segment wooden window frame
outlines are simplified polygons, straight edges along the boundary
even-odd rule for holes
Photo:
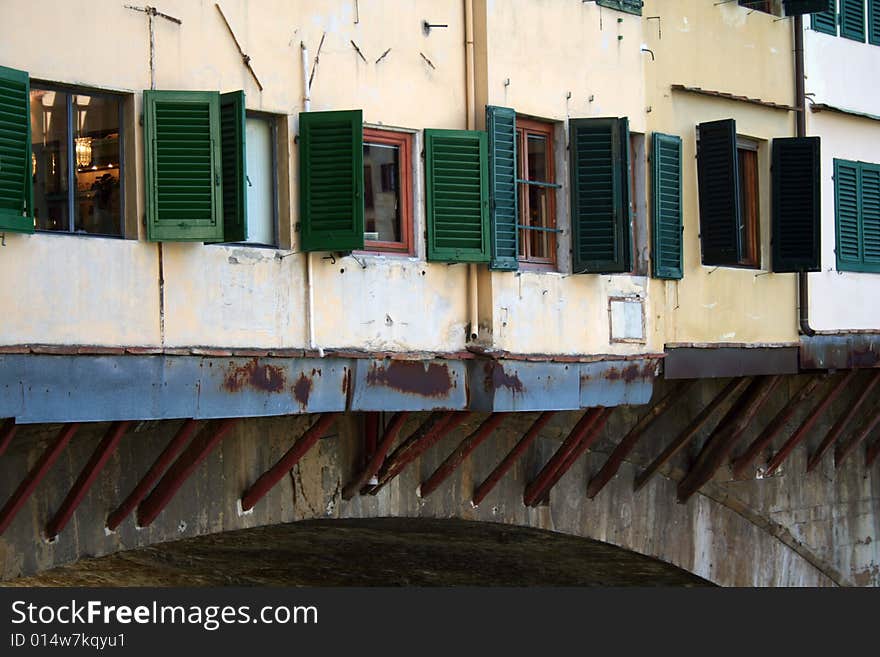
[[[405,256],[415,256],[413,233],[414,228],[412,157],[413,143],[413,134],[408,132],[395,131],[363,127],[363,144],[374,143],[396,146],[399,148],[399,171],[401,236],[401,241],[378,241],[364,240],[364,249],[357,252],[367,254],[395,254]]]
[[[743,231],[742,240],[742,253],[738,263],[740,267],[760,269],[761,265],[760,200],[760,174],[758,144],[738,138],[737,143],[737,171],[741,200],[741,212],[739,229]],[[746,165],[752,169],[750,179],[745,174],[750,173],[742,171]]]
[[[517,165],[517,191],[519,203],[519,212],[517,228],[520,232],[520,241],[526,255],[516,254],[521,268],[543,271],[557,271],[557,237],[556,190],[559,186],[556,182],[554,147],[555,127],[552,123],[516,116],[516,134],[518,158]],[[549,246],[550,258],[531,257],[528,236],[528,231],[535,228],[524,228],[529,220],[529,207],[528,190],[529,182],[536,182],[550,184],[548,197],[549,235]],[[541,181],[528,181],[528,135],[538,135],[546,138],[548,147],[545,164],[549,180]]]

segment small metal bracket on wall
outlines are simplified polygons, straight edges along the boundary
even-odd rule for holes
[[[5,231],[4,233],[0,233],[0,246],[5,247],[6,245],[6,241],[5,243],[6,236]]]
[[[662,34],[661,17],[659,16],[651,16],[646,18],[645,20],[651,21],[649,20],[657,20],[658,26],[658,39],[662,39]]]
[[[148,19],[150,46],[150,51],[149,62],[151,83],[150,87],[153,91],[156,87],[155,78],[155,36],[153,20],[154,17],[160,17],[182,26],[182,21],[172,16],[159,12],[156,8],[151,6],[139,7],[128,5],[124,5],[126,8],[146,14]]]
[[[430,34],[431,29],[436,28],[448,28],[448,24],[430,24],[427,20],[423,20],[422,27],[424,35],[427,36]]]

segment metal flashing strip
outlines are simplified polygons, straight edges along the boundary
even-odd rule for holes
[[[671,348],[667,345],[667,354],[664,360],[664,376],[668,379],[737,377],[782,374],[797,374],[799,370],[798,354],[800,349],[796,346],[764,347],[683,347]]]
[[[848,334],[803,336],[800,345],[800,367],[804,370],[830,369],[869,368],[880,368],[880,333],[849,333]]]
[[[875,121],[880,121],[880,116],[868,113],[834,106],[822,103],[815,103],[810,106],[811,111],[814,113],[818,113],[823,111],[827,111]]]
[[[801,108],[785,104],[777,103],[760,99],[736,95],[726,92],[705,89],[679,84],[672,84],[670,88],[674,91],[679,91],[712,97],[738,101],[757,105],[774,109],[789,111],[801,111]]]

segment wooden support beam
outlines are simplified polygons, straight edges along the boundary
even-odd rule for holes
[[[850,438],[842,444],[839,444],[835,450],[834,458],[835,464],[835,468],[839,468],[850,453],[868,437],[880,423],[880,408],[875,408],[867,416],[865,421],[859,429]]]
[[[382,439],[376,447],[364,469],[343,488],[343,499],[349,500],[362,491],[363,487],[376,475],[380,468],[388,451],[398,435],[410,413],[405,411],[395,414],[386,428]]]
[[[79,423],[70,423],[63,426],[54,440],[46,449],[0,512],[0,536],[4,533],[39,484],[56,461],[78,429]]]
[[[364,440],[362,456],[362,466],[365,466],[370,460],[378,445],[378,439],[380,416],[380,412],[366,412],[363,417],[364,425]]]
[[[477,429],[464,439],[457,447],[434,472],[431,476],[420,485],[416,494],[420,497],[427,497],[444,481],[451,475],[454,471],[479,445],[492,435],[508,415],[505,411],[490,414]]]
[[[149,526],[173,498],[177,492],[202,461],[207,458],[238,421],[236,417],[208,423],[190,443],[164,475],[149,495],[137,506],[137,520],[139,528]]]
[[[870,468],[873,464],[877,457],[880,452],[880,439],[877,439],[873,444],[868,447],[866,454],[866,468]]]
[[[399,446],[395,450],[384,463],[378,474],[378,483],[368,489],[369,494],[375,495],[386,485],[396,477],[411,463],[422,455],[431,447],[457,428],[470,416],[470,412],[450,412],[440,417],[426,432],[422,433],[422,427]]]
[[[805,439],[811,429],[842,392],[846,386],[854,377],[856,370],[850,370],[847,374],[841,377],[832,385],[819,405],[815,407],[802,424],[783,445],[771,459],[768,464],[765,472],[766,476],[772,475],[783,463],[796,446]]]
[[[336,420],[338,413],[327,413],[319,416],[317,420],[299,437],[285,454],[273,466],[257,479],[243,494],[241,500],[242,511],[248,511],[271,490],[318,441]]]
[[[588,433],[604,410],[598,407],[588,409],[577,422],[555,453],[548,461],[533,480],[525,487],[523,501],[526,506],[532,506],[541,499],[541,494],[553,476]]]
[[[733,473],[735,477],[741,477],[754,460],[775,438],[795,413],[802,402],[812,394],[823,380],[821,376],[815,376],[808,380],[806,384],[799,390],[777,414],[761,433],[749,446],[744,453],[732,461]]]
[[[54,538],[63,530],[119,444],[121,439],[131,425],[131,421],[121,421],[112,423],[105,435],[80,473],[76,481],[54,516],[46,526],[46,536],[50,539]]]
[[[634,484],[634,492],[638,491],[650,481],[652,477],[697,435],[718,408],[722,406],[729,400],[741,394],[751,380],[750,378],[733,378],[712,400],[676,437],[650,465],[636,477]]]
[[[734,405],[706,441],[691,469],[677,487],[677,495],[679,502],[685,502],[705,484],[725,462],[737,441],[782,378],[778,375],[757,377],[749,386],[742,396]]]
[[[9,418],[4,423],[0,431],[0,456],[3,455],[17,432],[17,426],[14,418]]]
[[[867,385],[864,386],[858,396],[854,398],[849,407],[828,432],[816,450],[809,458],[807,465],[807,472],[811,472],[820,462],[826,452],[839,438],[848,424],[856,415],[868,397],[880,381],[880,370],[871,375]]]
[[[623,462],[650,426],[665,413],[665,411],[679,399],[685,396],[692,386],[696,383],[695,379],[676,385],[635,424],[615,448],[601,469],[590,481],[587,488],[587,497],[591,499],[595,497],[614,476],[618,471]]]
[[[194,419],[188,419],[181,426],[178,431],[127,498],[108,516],[106,525],[108,530],[114,531],[122,522],[133,511],[149,492],[155,483],[162,475],[194,433],[198,425],[198,421]]]
[[[540,432],[553,417],[557,413],[554,411],[546,411],[541,413],[528,430],[513,448],[490,474],[475,490],[472,500],[472,506],[477,507],[502,478],[513,466],[518,459],[538,436]]]

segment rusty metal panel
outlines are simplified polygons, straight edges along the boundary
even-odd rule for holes
[[[874,333],[856,333],[844,335],[818,335],[810,337],[802,337],[800,345],[800,365],[803,370],[827,369],[874,368],[880,367],[880,334]]]
[[[659,363],[654,360],[637,360],[633,361],[605,361],[579,364],[579,407],[584,408],[601,406],[610,407],[621,405],[639,405],[648,403],[653,393],[653,384]]]
[[[580,408],[578,398],[578,364],[519,361],[484,361],[478,360],[469,362],[469,373],[470,409],[478,411],[513,411],[568,410]]]
[[[681,347],[668,349],[664,363],[664,378],[669,379],[696,378],[718,378],[798,373],[798,346],[787,347]]]
[[[461,410],[467,408],[467,399],[465,362],[448,360],[413,361],[382,359],[359,359],[355,366],[350,410],[361,411],[412,411],[435,410]]]

